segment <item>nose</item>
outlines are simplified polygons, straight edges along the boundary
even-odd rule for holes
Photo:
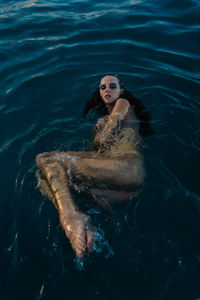
[[[109,85],[107,85],[105,91],[109,91],[108,90],[110,91],[111,89]]]

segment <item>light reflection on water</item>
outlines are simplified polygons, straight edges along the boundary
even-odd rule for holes
[[[104,299],[122,298],[151,299],[197,299],[200,293],[197,281],[200,250],[198,235],[199,229],[199,173],[198,166],[200,146],[199,139],[199,49],[198,44],[199,14],[200,6],[198,1],[182,1],[181,5],[176,1],[136,1],[130,0],[125,2],[61,1],[1,1],[0,16],[1,49],[0,62],[0,119],[1,129],[0,154],[2,174],[1,185],[1,205],[0,214],[2,222],[1,231],[2,270],[5,274],[2,281],[7,298],[11,300],[16,293],[19,299],[54,299],[57,292],[59,300],[68,294],[74,299],[78,299],[84,294],[87,300],[104,295]],[[88,149],[91,138],[90,133],[95,119],[91,116],[86,119],[81,118],[84,104],[98,85],[99,78],[106,73],[116,73],[123,78],[125,86],[139,97],[151,112],[156,134],[145,140],[144,152],[148,176],[144,190],[138,199],[134,199],[125,207],[117,207],[117,216],[115,220],[91,208],[90,214],[100,225],[96,251],[84,261],[74,260],[74,254],[60,229],[57,214],[53,206],[41,196],[36,187],[35,170],[35,158],[38,153],[58,149],[65,151]],[[26,282],[26,274],[30,275],[30,283]],[[79,292],[76,287],[77,281],[81,283]],[[12,278],[12,290],[8,285]],[[23,279],[28,285],[22,287]]]

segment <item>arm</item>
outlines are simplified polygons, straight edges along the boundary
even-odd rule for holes
[[[102,143],[103,142],[104,142],[113,136],[113,132],[114,133],[116,129],[120,128],[121,121],[124,119],[128,111],[130,106],[129,102],[125,99],[123,98],[121,98],[117,100],[113,109],[111,113],[108,117],[108,119],[102,131],[100,139]]]
[[[96,124],[94,126],[92,130],[92,134],[94,137],[97,133],[102,131],[104,126],[105,126],[106,123],[108,119],[108,118],[107,114],[105,117],[101,118],[98,119]]]

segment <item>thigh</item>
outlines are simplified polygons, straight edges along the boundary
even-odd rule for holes
[[[97,154],[93,152],[60,152],[56,154],[57,160],[61,162],[66,169],[68,177],[70,177],[71,183],[78,184],[89,188],[93,187],[104,188],[108,188],[124,190],[134,190],[136,185],[138,186],[138,183],[144,175],[144,171],[143,162],[142,158],[136,155],[130,155],[126,157],[117,158],[105,157],[101,155]]]

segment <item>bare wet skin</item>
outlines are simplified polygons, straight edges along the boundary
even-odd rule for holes
[[[95,231],[90,227],[89,218],[88,216],[82,213],[78,212],[79,213],[74,214],[69,217],[69,216],[62,215],[60,218],[60,222],[62,227],[72,246],[76,254],[79,258],[82,258],[85,253],[85,252],[89,252],[93,249],[95,241]]]
[[[91,194],[99,207],[105,210],[112,211],[112,205],[115,203],[122,203],[127,201],[132,193],[135,193],[142,186],[144,175],[143,159],[138,150],[138,146],[140,143],[137,126],[134,128],[135,114],[129,109],[130,105],[126,99],[118,100],[109,116],[105,118],[102,128],[98,128],[95,139],[97,151],[85,152],[61,152],[57,151],[47,153],[39,154],[36,159],[40,172],[37,172],[38,181],[38,185],[43,195],[48,197],[55,205],[58,211],[61,225],[75,252],[78,258],[82,258],[86,252],[91,252],[98,240],[98,233],[96,229],[90,225],[89,216],[81,212],[77,206],[72,196],[71,189],[76,190],[77,184],[85,189],[86,192]]]

